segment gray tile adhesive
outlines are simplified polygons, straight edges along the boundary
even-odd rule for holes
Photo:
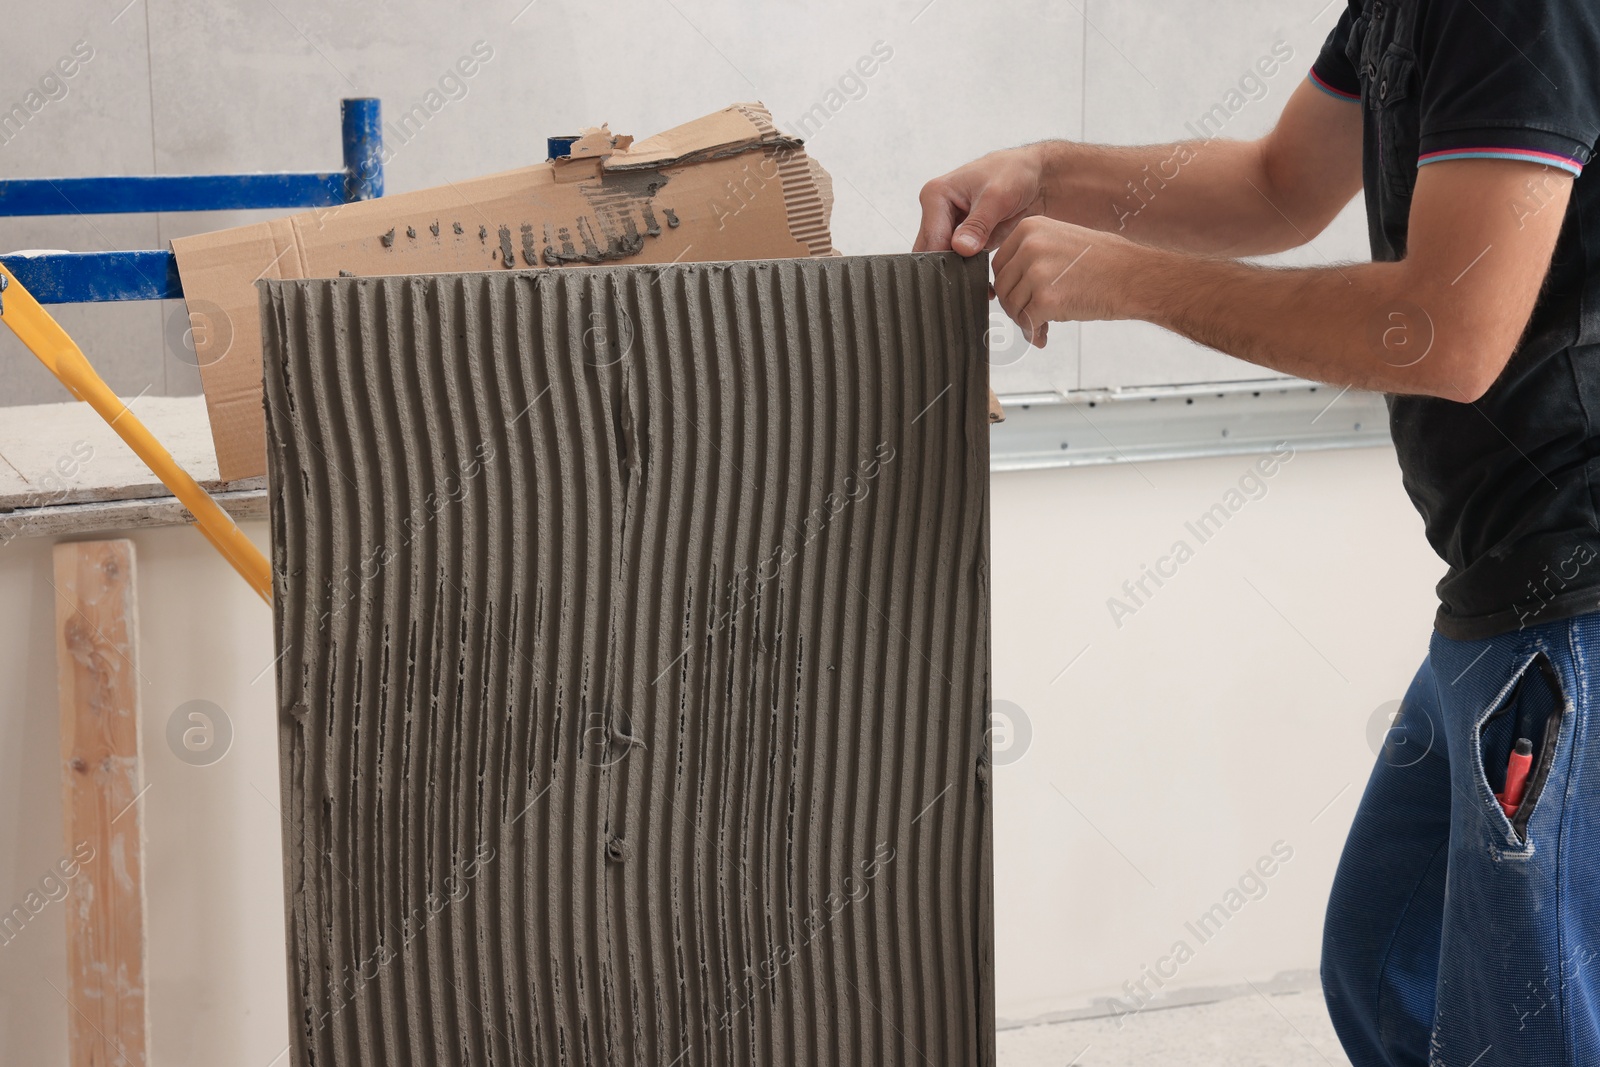
[[[986,1065],[994,1062],[990,859],[986,263],[943,254],[263,282],[293,1063],[300,1065]]]

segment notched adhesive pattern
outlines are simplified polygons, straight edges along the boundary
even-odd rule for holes
[[[993,1063],[988,768],[986,265],[946,254],[261,283],[272,507],[293,1062],[300,1067],[343,1065],[985,1065]]]

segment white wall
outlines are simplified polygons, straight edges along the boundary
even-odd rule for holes
[[[994,697],[1021,706],[1031,723],[1032,742],[1019,761],[997,768],[996,852],[998,1016],[1022,1021],[1115,995],[1185,938],[1195,953],[1165,990],[1230,985],[1317,966],[1322,911],[1341,843],[1374,757],[1369,727],[1378,708],[1400,698],[1426,651],[1434,607],[1432,586],[1444,569],[1426,545],[1389,448],[1295,454],[1203,545],[1185,526],[1239,485],[1257,456],[998,475],[993,481]],[[1280,839],[1295,853],[1265,884],[1265,895],[1242,909],[1204,946],[1183,925],[1207,911]],[[1181,539],[1195,554],[1117,626],[1105,603]]]
[[[1425,650],[1437,562],[1429,555],[1388,449],[1296,454],[1118,630],[1104,602],[1187,533],[1183,524],[1223,498],[1255,460],[1243,457],[996,475],[993,496],[994,695],[1024,708],[1033,738],[1018,760],[996,768],[995,867],[999,1017],[1032,1019],[1112,996],[1186,936],[1197,951],[1165,991],[1227,985],[1316,967],[1322,905],[1341,841],[1372,758],[1367,729],[1375,708],[1399,697]],[[287,1044],[276,765],[269,612],[192,529],[137,531],[150,915],[150,973],[154,1047],[158,1064],[269,1063]],[[0,548],[0,908],[19,902],[62,853],[49,544],[26,540]],[[0,951],[0,1044],[6,1063],[62,1062],[67,1007],[50,985],[65,988],[63,907],[53,904]],[[167,747],[166,722],[178,705],[198,697],[223,707],[237,731],[231,751],[210,767],[187,766]],[[1295,856],[1203,947],[1184,930],[1281,839]]]

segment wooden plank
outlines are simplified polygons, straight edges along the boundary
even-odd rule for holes
[[[0,548],[16,539],[74,536],[153,527],[193,525],[193,517],[175,497],[166,495],[142,500],[113,500],[68,504],[7,512],[0,511]],[[213,494],[219,505],[237,522],[266,519],[268,515],[266,490],[256,489]]]
[[[75,536],[144,527],[190,523],[191,516],[96,412],[81,402],[7,408],[5,441],[0,442],[0,547],[19,538]],[[219,480],[203,397],[142,397],[129,398],[130,407],[172,454],[236,521],[266,517],[265,478],[223,484]]]
[[[134,548],[126,539],[60,544],[54,550],[58,684],[61,719],[64,837],[68,853],[88,856],[68,903],[67,928],[69,1063],[75,1067],[144,1067],[149,1062],[146,984],[146,908],[142,856],[140,720]]]

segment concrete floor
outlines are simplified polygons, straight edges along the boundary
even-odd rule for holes
[[[1118,1018],[1103,1016],[1000,1030],[997,1039],[999,1067],[1175,1067],[1348,1067],[1327,1015],[1320,992],[1314,989],[1272,990],[1246,988],[1214,1002],[1150,1010]]]

